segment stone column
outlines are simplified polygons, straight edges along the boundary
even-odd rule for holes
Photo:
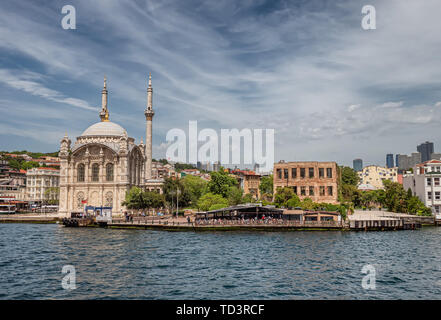
[[[145,155],[146,159],[145,172],[145,179],[148,180],[152,178],[152,120],[155,113],[154,113],[152,105],[152,96],[153,92],[151,78],[151,73],[149,76],[149,82],[147,91],[148,95],[147,100],[147,107],[144,113],[146,118],[146,138]]]

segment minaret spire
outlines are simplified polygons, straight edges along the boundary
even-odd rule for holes
[[[107,80],[106,76],[104,76],[104,77],[104,84],[102,92],[102,108],[100,114],[100,118],[102,122],[105,121],[109,121],[108,102]]]
[[[146,138],[145,153],[146,157],[145,172],[145,179],[148,180],[152,178],[152,119],[155,113],[154,114],[152,103],[152,97],[153,93],[151,77],[151,73],[149,73],[147,93],[147,105],[144,113],[146,118]]]

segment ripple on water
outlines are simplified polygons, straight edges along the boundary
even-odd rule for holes
[[[352,233],[344,232],[297,232],[273,233],[255,232],[172,233],[157,231],[66,228],[56,225],[0,224],[0,299],[439,299],[441,292],[441,249],[438,244],[441,233],[441,228],[426,228],[417,231]],[[77,289],[68,291],[61,288],[62,265],[72,265],[76,267]],[[360,286],[364,275],[360,272],[365,264],[373,265],[376,270],[376,290],[366,291]]]

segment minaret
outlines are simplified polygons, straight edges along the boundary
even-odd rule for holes
[[[152,178],[152,119],[154,115],[152,104],[152,95],[153,93],[151,77],[151,72],[149,75],[147,94],[147,104],[146,109],[144,113],[146,118],[146,139],[145,154],[146,158],[145,171],[145,179],[148,180]]]
[[[102,92],[102,108],[100,114],[100,118],[102,122],[107,121],[109,121],[109,114],[107,104],[108,104],[108,100],[107,81],[106,77],[104,77],[104,86]]]

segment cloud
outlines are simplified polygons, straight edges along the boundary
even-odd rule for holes
[[[44,86],[40,83],[35,80],[38,79],[42,79],[42,76],[34,73],[25,72],[21,74],[19,70],[14,71],[10,70],[0,69],[0,82],[1,82],[12,88],[23,91],[32,95],[40,97],[45,99],[80,108],[90,110],[98,110],[90,106],[86,101],[79,99],[66,97],[58,91],[48,88]]]
[[[377,107],[381,108],[397,108],[402,106],[403,105],[403,101],[399,101],[401,102],[387,102],[382,104]]]
[[[441,42],[436,31],[441,31],[441,23],[437,17],[440,7],[439,1],[410,2],[402,5],[401,1],[371,1],[377,10],[377,30],[364,31],[360,28],[362,1],[310,1],[306,2],[224,1],[139,1],[127,3],[112,0],[87,2],[71,1],[77,9],[77,30],[64,30],[60,27],[61,7],[56,1],[47,1],[44,7],[37,3],[1,2],[2,18],[0,22],[0,52],[5,58],[0,67],[14,75],[11,83],[0,82],[0,93],[11,87],[20,91],[14,95],[8,92],[8,101],[17,101],[14,107],[20,109],[23,96],[30,95],[77,108],[76,123],[67,120],[57,125],[62,133],[68,125],[79,131],[97,119],[87,108],[99,103],[103,74],[108,76],[110,113],[112,121],[118,122],[126,128],[131,136],[138,137],[145,135],[143,113],[146,95],[145,78],[150,70],[153,74],[155,119],[154,124],[155,145],[159,147],[165,140],[165,133],[172,127],[186,129],[190,120],[198,120],[201,127],[222,128],[276,128],[277,159],[332,159],[349,164],[353,157],[363,156],[364,160],[381,161],[385,152],[405,153],[413,150],[416,141],[430,139],[441,145],[436,124],[440,117],[435,101],[441,101],[441,63],[433,53],[441,51]],[[165,150],[157,148],[158,156]],[[18,65],[21,73],[14,73]]]

